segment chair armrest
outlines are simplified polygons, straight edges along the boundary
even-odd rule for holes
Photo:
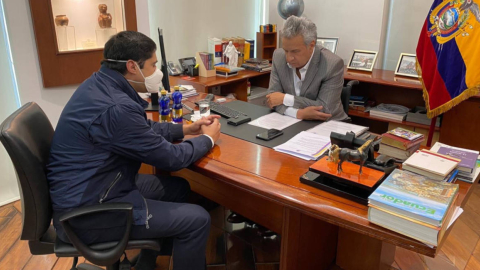
[[[128,203],[106,203],[102,204],[94,205],[78,208],[60,216],[59,220],[67,236],[73,245],[83,257],[84,257],[89,261],[97,265],[104,266],[112,265],[118,261],[123,254],[128,242],[133,220],[133,206]],[[126,225],[126,229],[122,239],[120,239],[116,246],[110,249],[100,251],[92,249],[80,240],[74,232],[72,227],[69,222],[70,219],[86,215],[103,212],[107,212],[108,211],[118,211],[125,212],[127,216]]]
[[[352,86],[353,88],[354,85],[358,85],[359,83],[359,81],[357,80],[352,80],[348,82],[347,85],[348,86]]]

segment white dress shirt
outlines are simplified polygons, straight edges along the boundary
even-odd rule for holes
[[[214,147],[215,143],[212,137],[206,134],[201,134],[207,137],[211,140],[212,144],[212,149]]]
[[[296,73],[296,68],[291,66],[287,62],[288,67],[292,70],[294,78],[294,85],[296,97],[300,95],[302,86],[309,66],[315,52],[315,47],[310,58],[306,65],[299,70],[300,76],[302,78],[298,78],[298,77]],[[297,116],[298,109],[297,108],[293,108],[294,102],[294,96],[289,94],[285,94],[283,102],[284,105],[288,107],[285,112],[284,114],[291,117],[296,118]]]

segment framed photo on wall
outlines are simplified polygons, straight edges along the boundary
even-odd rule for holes
[[[333,53],[335,54],[337,49],[338,42],[338,38],[319,37],[317,39],[317,44],[319,44],[329,50]]]
[[[349,69],[363,70],[368,71],[372,71],[376,61],[377,55],[378,52],[373,51],[355,50],[354,51],[347,67]]]
[[[397,66],[395,71],[395,75],[398,75],[412,77],[418,78],[419,76],[416,70],[416,56],[417,55],[413,54],[402,53],[399,58]]]

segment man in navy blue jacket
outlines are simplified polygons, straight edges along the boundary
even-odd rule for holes
[[[80,85],[63,110],[54,134],[48,167],[48,178],[54,214],[53,218],[58,237],[64,241],[69,241],[58,221],[59,215],[81,206],[113,202],[130,202],[134,207],[134,224],[130,235],[132,239],[152,239],[167,238],[173,240],[173,256],[175,269],[205,269],[205,250],[210,224],[209,214],[199,206],[185,203],[190,188],[187,181],[181,178],[137,174],[142,162],[167,171],[175,171],[186,167],[201,158],[212,148],[220,133],[220,125],[216,116],[202,119],[190,125],[176,125],[168,123],[158,123],[147,119],[144,110],[148,103],[136,93],[157,90],[162,75],[156,66],[156,45],[149,37],[137,32],[125,31],[114,36],[105,44],[103,61],[100,69]],[[88,244],[121,239],[124,230],[125,216],[119,213],[101,213],[92,216],[77,218],[72,224],[80,238]],[[156,253],[142,249],[136,269],[154,269]],[[182,139],[185,135],[201,135],[177,144],[172,144],[173,141]]]

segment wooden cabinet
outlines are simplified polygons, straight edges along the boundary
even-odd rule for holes
[[[257,50],[256,57],[258,58],[265,59],[271,61],[272,61],[273,53],[277,47],[277,32],[263,33],[265,32],[257,32],[257,47],[256,52]]]
[[[59,48],[57,39],[55,19],[58,14],[53,13],[52,3],[59,0],[30,0],[30,5],[40,66],[42,75],[43,86],[47,88],[81,83],[100,67],[100,63],[103,58],[103,48],[62,51]],[[135,5],[135,0],[119,0],[120,12],[122,12],[124,19],[121,29],[136,31],[137,29]],[[95,34],[98,14],[98,7],[93,4],[92,9],[89,9],[90,15],[87,17],[76,16],[89,21],[87,22],[93,25],[90,30]],[[82,27],[82,22],[77,20],[77,27]],[[75,17],[70,14],[70,18]],[[88,3],[79,3],[85,5]]]

